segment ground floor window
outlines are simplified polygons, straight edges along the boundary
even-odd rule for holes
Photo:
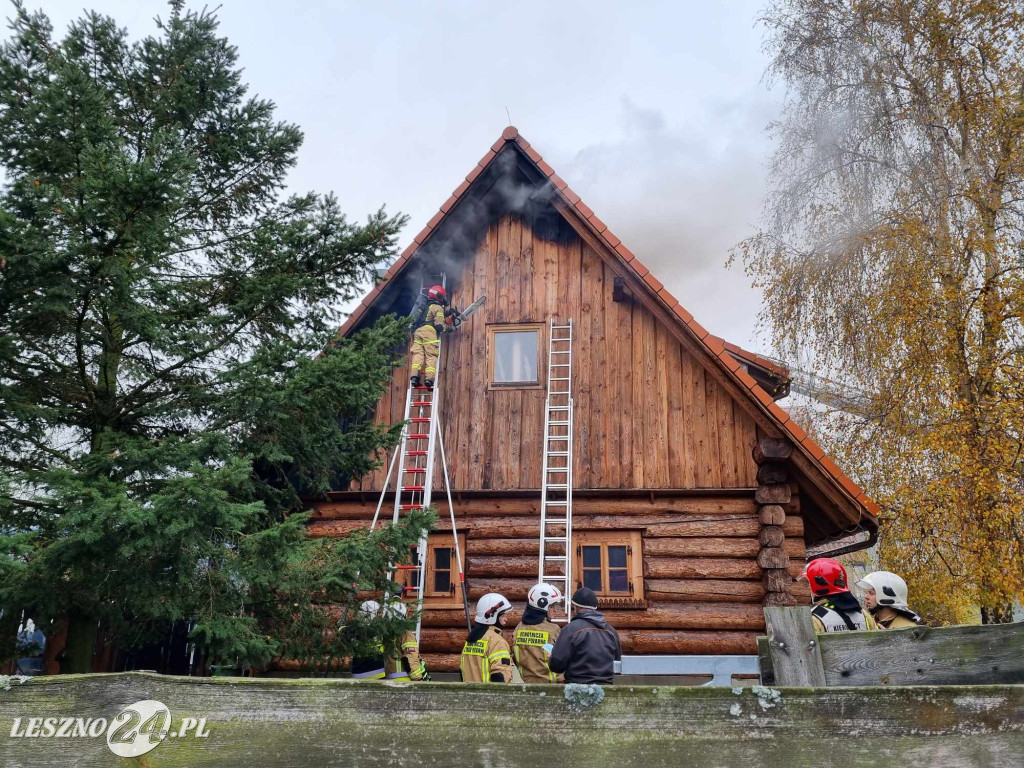
[[[428,538],[424,590],[424,608],[462,608],[461,588],[459,584],[459,569],[452,533],[430,533]],[[406,575],[403,584],[413,588],[406,592],[406,598],[415,601],[419,579],[419,571],[403,571]],[[460,533],[458,537],[458,545],[464,570],[465,556],[465,535]],[[416,564],[418,560],[416,548],[413,548],[411,563]]]
[[[610,606],[643,603],[642,543],[641,532],[637,531],[582,531],[572,533],[575,552],[573,577],[576,587],[588,587],[596,593],[601,603]]]

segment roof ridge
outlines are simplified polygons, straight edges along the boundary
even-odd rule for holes
[[[593,231],[635,274],[706,349],[719,365],[759,402],[766,413],[812,460],[828,476],[852,499],[872,516],[879,515],[879,506],[830,459],[815,441],[809,437],[736,360],[735,353],[746,353],[759,365],[789,377],[789,372],[772,362],[709,333],[651,273],[648,269],[596,215],[513,126],[508,126],[440,208],[387,271],[379,283],[367,294],[338,331],[339,337],[347,334],[381,292],[381,286],[387,284],[404,268],[474,181],[509,142],[516,144],[547,178],[567,204],[579,214]]]

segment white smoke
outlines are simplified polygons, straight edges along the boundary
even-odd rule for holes
[[[755,338],[755,322],[761,299],[740,267],[725,268],[729,249],[752,232],[759,215],[766,182],[766,166],[771,147],[765,129],[777,112],[777,104],[761,92],[747,100],[719,103],[681,125],[670,125],[660,110],[640,107],[625,97],[622,101],[623,127],[621,140],[591,145],[564,159],[552,157],[549,161],[575,191],[708,330],[740,345],[768,348],[768,343]]]

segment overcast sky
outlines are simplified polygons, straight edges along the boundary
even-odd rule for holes
[[[307,137],[291,180],[295,190],[335,191],[347,213],[360,218],[381,204],[412,216],[401,242],[407,245],[499,135],[509,119],[582,198],[711,332],[758,351],[768,351],[768,340],[754,331],[761,300],[740,268],[725,269],[728,248],[750,233],[759,213],[770,144],[764,129],[776,112],[780,94],[768,92],[761,79],[765,64],[756,18],[764,1],[586,2],[364,2],[225,0],[219,11],[222,32],[237,46],[251,91],[276,102],[279,118],[299,124]],[[153,17],[167,14],[167,3],[154,0],[27,0],[28,7],[46,10],[59,32],[86,6],[112,16],[137,38],[154,31]]]

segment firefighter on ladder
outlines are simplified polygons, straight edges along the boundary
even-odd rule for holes
[[[548,664],[548,659],[561,630],[559,626],[550,620],[549,611],[551,607],[564,599],[560,591],[552,585],[542,582],[533,586],[528,593],[528,605],[520,623],[515,631],[513,644],[515,660],[525,683],[549,683],[564,682],[562,676],[550,671]]]
[[[502,594],[488,593],[480,598],[476,607],[475,622],[468,636],[461,656],[460,669],[463,682],[508,683],[513,682],[514,672],[510,647],[500,631],[503,615],[513,608],[511,604]]]
[[[431,390],[436,374],[436,367],[439,354],[440,336],[443,332],[454,330],[454,326],[445,311],[448,301],[445,288],[439,284],[423,290],[413,307],[413,334],[410,352],[411,384],[415,387],[421,386],[421,371],[423,376],[422,385]]]
[[[418,643],[413,630],[406,630],[401,639],[400,653],[390,655],[385,658],[385,670],[387,679],[398,680],[429,681],[430,677],[423,662],[419,656]],[[406,604],[400,600],[394,599],[389,604],[387,610],[392,617],[402,619],[406,618],[408,613]]]

